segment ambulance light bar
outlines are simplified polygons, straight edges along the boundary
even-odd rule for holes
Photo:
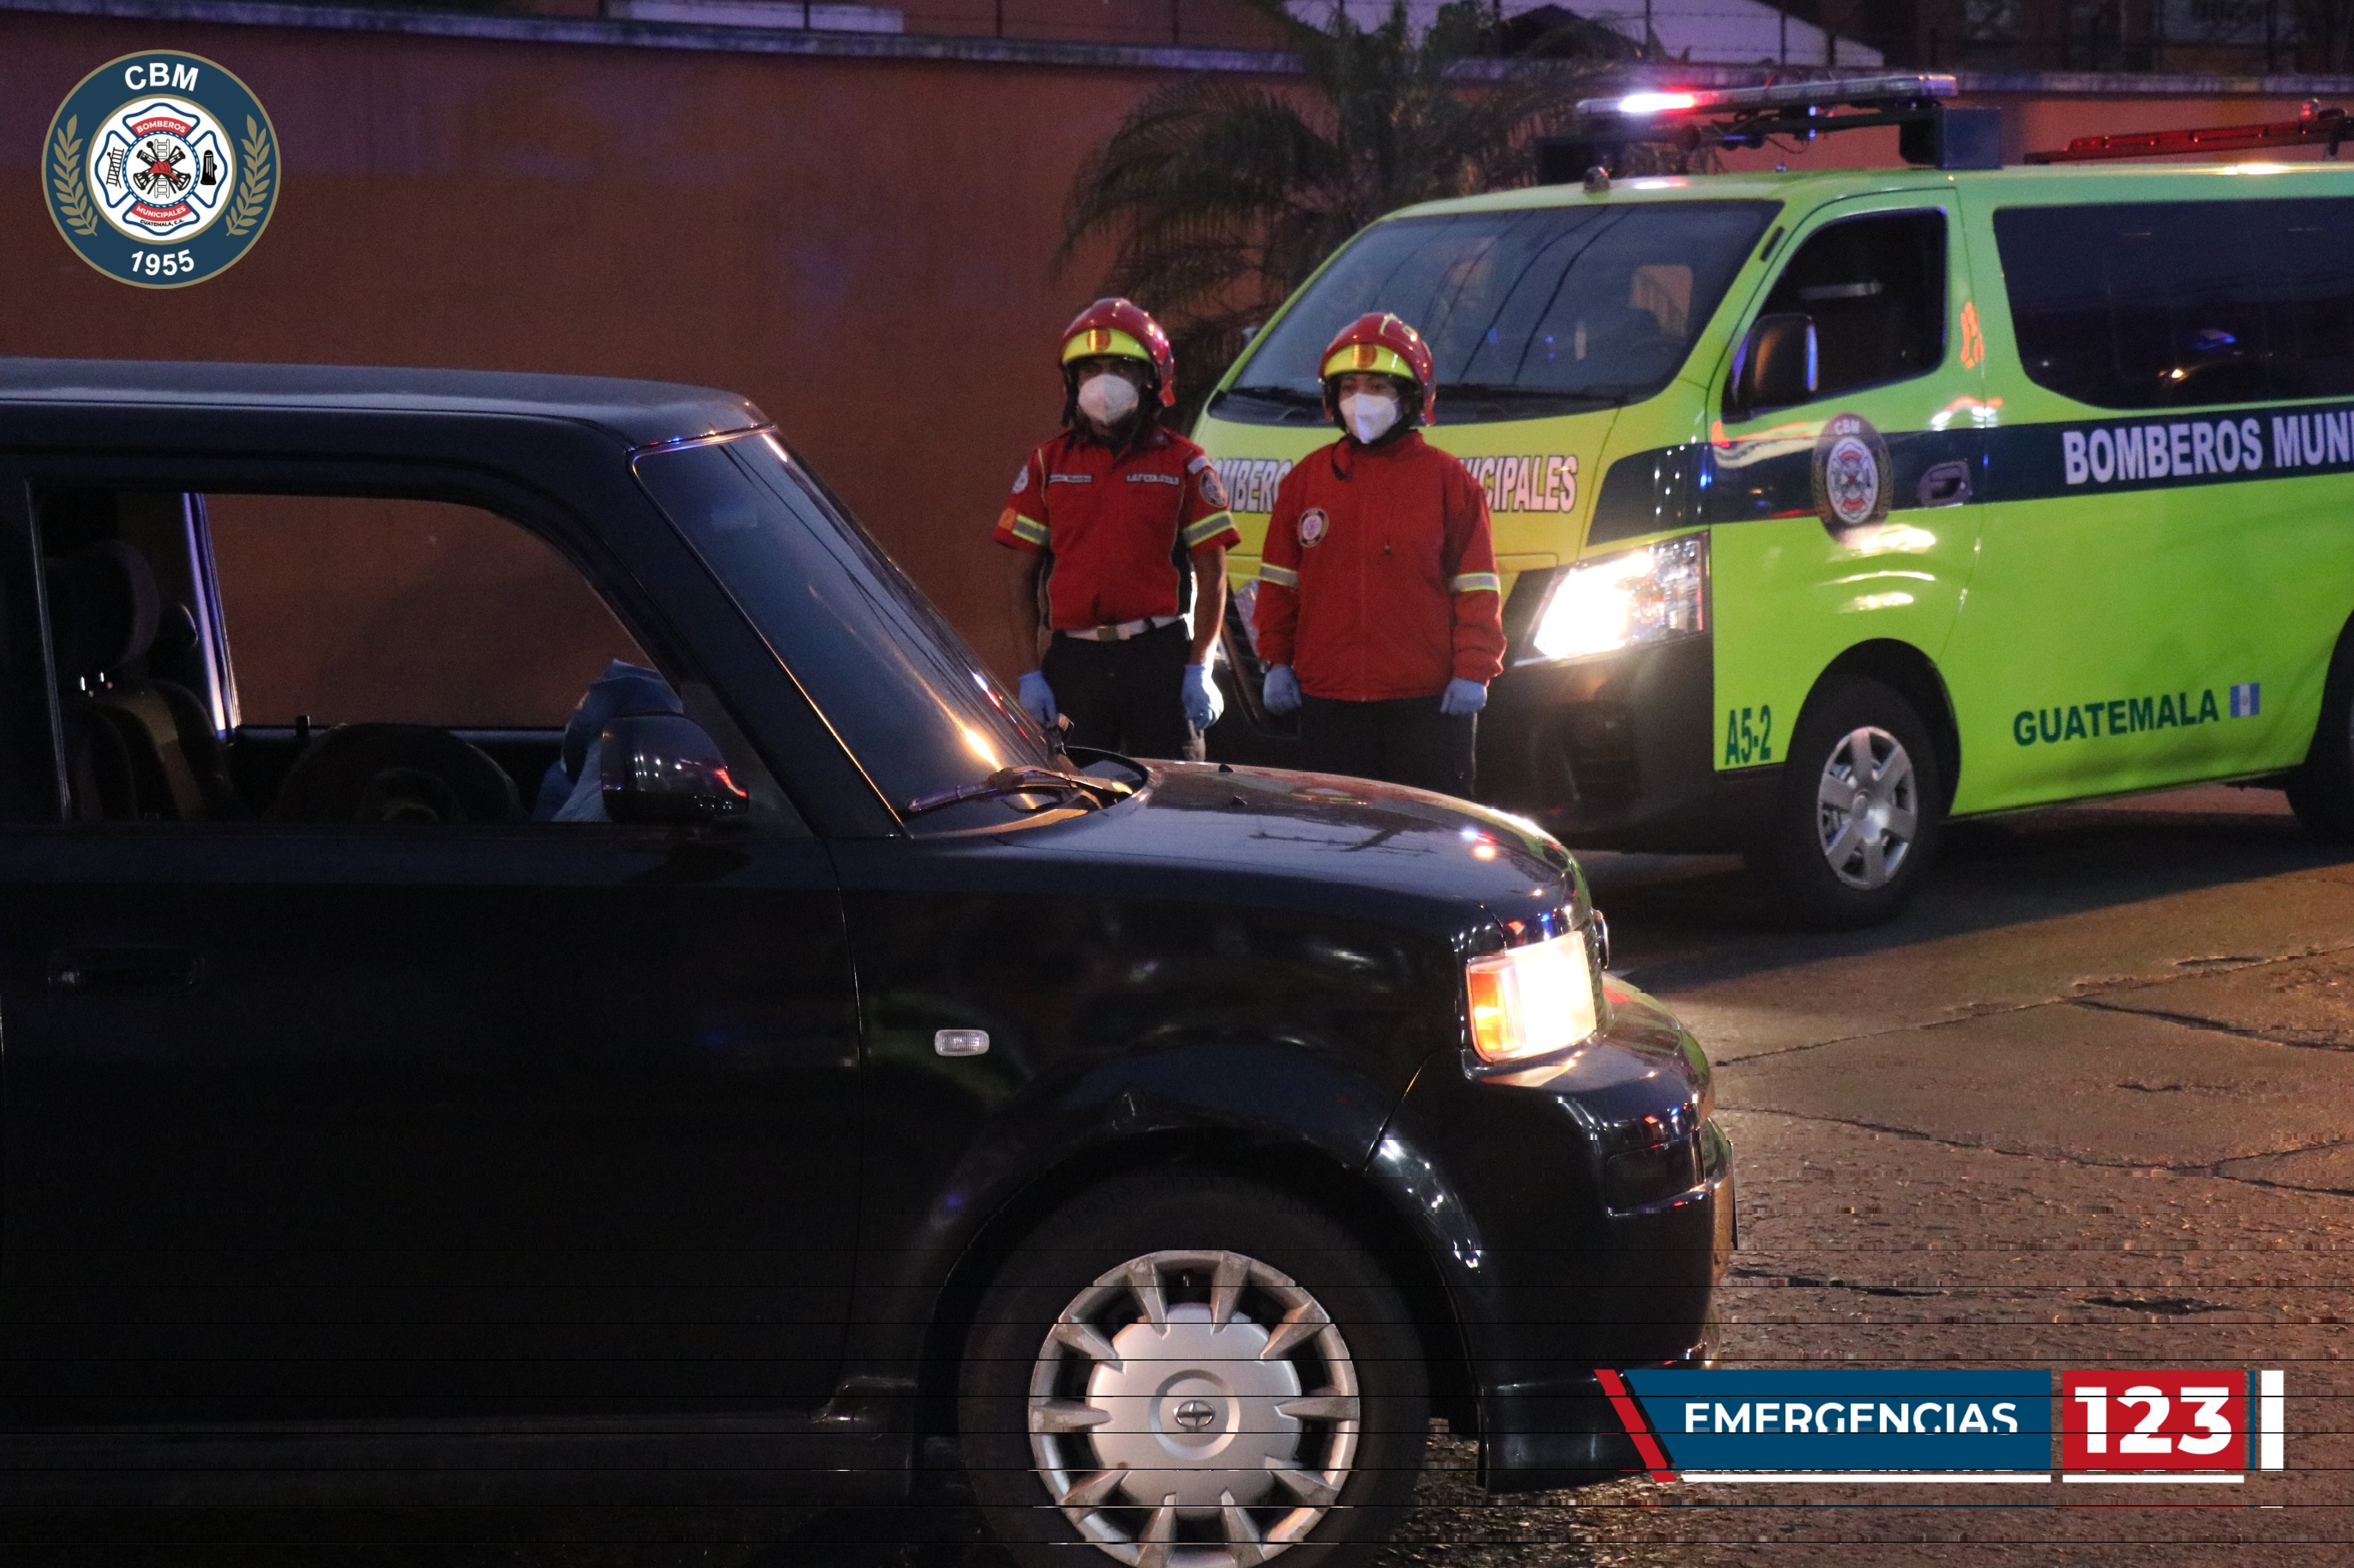
[[[1703,114],[1742,110],[1798,108],[1819,110],[1833,105],[1880,107],[1893,101],[1912,102],[1956,96],[1956,79],[1949,75],[1885,75],[1793,82],[1757,88],[1639,92],[1579,101],[1575,110],[1582,116],[1649,117],[1674,114]]]
[[[1989,168],[2000,164],[2000,122],[1998,110],[1962,109],[1943,101],[1957,95],[1957,81],[1951,75],[1879,75],[1723,90],[1650,90],[1579,101],[1575,126],[1564,135],[1541,139],[1538,150],[1541,183],[1564,183],[1622,165],[1628,145],[1640,142],[1677,146],[1687,160],[1704,146],[1763,148],[1768,137],[1783,136],[1808,142],[1826,132],[1883,126],[1900,127],[1900,153],[1907,162],[1946,168]]]
[[[2354,122],[2342,107],[2325,108],[2309,101],[2296,120],[2075,138],[2064,149],[2026,154],[2024,161],[2031,165],[2245,151],[2326,143],[2329,158],[2337,158],[2340,146],[2354,134]]]

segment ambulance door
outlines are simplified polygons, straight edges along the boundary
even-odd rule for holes
[[[2221,200],[2089,200],[2103,190],[2078,176],[2006,175],[1970,191],[1965,216],[1983,271],[1988,385],[1998,403],[1979,569],[1957,632],[1950,679],[1972,768],[1956,810],[1991,810],[2285,769],[2302,761],[2319,706],[2323,672],[2354,597],[2344,539],[2347,517],[2317,479],[2301,477],[2276,429],[2274,397],[2323,391],[2313,353],[2343,353],[2342,307],[2315,308],[2346,295],[2354,204],[2287,200],[2274,193]]]
[[[1872,656],[1940,660],[1972,568],[1983,444],[1982,351],[1970,296],[1968,266],[1950,185],[1831,202],[1799,219],[1779,247],[1712,387],[1717,415],[1708,449],[1715,681],[1714,758],[1719,773],[1780,762],[1801,706],[1826,668],[1863,643],[1891,644]]]

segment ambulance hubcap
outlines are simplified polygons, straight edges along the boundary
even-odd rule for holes
[[[1034,1467],[1050,1498],[1081,1535],[1114,1561],[1140,1568],[1251,1568],[1308,1537],[1351,1477],[1360,1436],[1360,1389],[1346,1341],[1313,1294],[1272,1267],[1239,1253],[1187,1251],[1146,1254],[1104,1275],[1072,1300],[1051,1330],[1033,1370],[1028,1421]]]
[[[1866,725],[1839,738],[1824,768],[1818,789],[1818,830],[1820,847],[1833,873],[1847,885],[1866,891],[1884,886],[1897,875],[1919,830],[1917,779],[1906,748],[1888,731]]]

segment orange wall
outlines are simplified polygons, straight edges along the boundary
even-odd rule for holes
[[[1100,257],[1049,279],[1063,201],[1077,163],[1161,77],[1147,71],[775,57],[0,14],[0,354],[329,362],[578,372],[711,384],[753,396],[974,641],[998,658],[996,549],[985,539],[1021,459],[1060,413],[1053,335],[1093,294]],[[247,80],[270,111],[283,146],[283,190],[270,228],[248,258],[220,278],[180,291],[137,291],[99,275],[69,251],[48,216],[38,179],[40,143],[58,103],[84,74],[113,57],[153,47],[184,49],[217,60]]]
[[[996,610],[997,552],[984,541],[1011,475],[1060,409],[1052,335],[1094,292],[1100,256],[1049,277],[1063,202],[1077,164],[1164,75],[1149,69],[793,57],[0,13],[0,353],[393,364],[597,373],[701,382],[750,394],[977,644],[1012,672]],[[138,291],[99,276],[69,252],[48,217],[39,185],[40,142],[55,106],[82,75],[113,57],[153,47],[189,49],[241,75],[271,111],[284,151],[283,193],[270,229],[249,257],[224,277],[182,291]],[[2291,100],[2010,99],[2014,152],[2084,133],[2295,114]],[[1826,142],[1804,162],[1892,161],[1893,132]]]

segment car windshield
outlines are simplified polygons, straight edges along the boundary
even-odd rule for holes
[[[1318,371],[1321,352],[1341,329],[1367,311],[1393,312],[1422,333],[1435,355],[1440,422],[1522,418],[1636,401],[1658,390],[1674,375],[1778,205],[1763,201],[1679,201],[1532,208],[1398,219],[1375,225],[1354,239],[1262,335],[1216,411],[1249,418],[1250,409],[1224,408],[1226,398],[1296,407],[1320,402]]]
[[[634,464],[641,482],[786,664],[812,702],[895,807],[979,780],[1011,765],[1056,766],[1044,737],[949,624],[881,548],[770,434],[758,434],[646,453]],[[963,825],[960,812],[926,819],[925,826]]]

